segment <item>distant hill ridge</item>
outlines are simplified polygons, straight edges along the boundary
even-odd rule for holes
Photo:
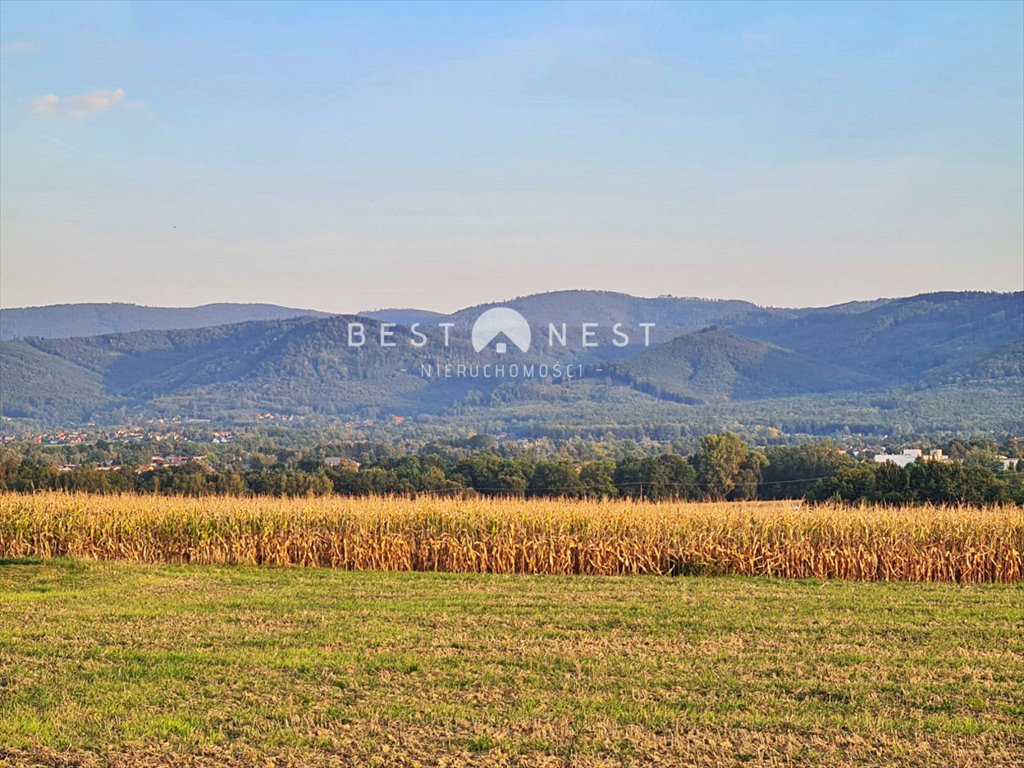
[[[947,369],[961,360],[976,366],[987,356],[1004,354],[1006,347],[1024,338],[1024,292],[1006,293],[984,292],[940,292],[890,300],[880,305],[867,304],[860,312],[839,311],[844,307],[818,309],[787,314],[763,310],[737,318],[726,326],[734,334],[770,342],[808,357],[838,365],[889,381],[921,378],[927,381],[931,369]]]
[[[924,294],[906,299],[882,299],[849,302],[827,307],[791,308],[762,307],[744,300],[670,296],[639,297],[620,292],[591,290],[558,290],[466,307],[447,314],[413,307],[394,307],[357,312],[358,316],[405,325],[450,321],[467,327],[481,313],[494,306],[509,306],[523,313],[534,326],[546,327],[548,323],[595,322],[599,324],[657,322],[665,341],[687,331],[694,331],[714,323],[729,327],[769,326],[774,322],[822,316],[837,318],[861,314],[893,302],[927,298],[994,294],[948,293]],[[286,319],[294,317],[326,317],[339,314],[263,303],[214,303],[190,307],[161,307],[116,302],[108,303],[76,303],[0,309],[0,340],[31,337],[65,338],[147,330],[167,330],[197,328],[242,322]]]
[[[610,326],[616,322],[628,324],[643,321],[657,323],[665,341],[687,330],[696,330],[718,320],[761,310],[757,305],[742,300],[665,296],[649,298],[608,291],[564,290],[517,297],[504,302],[495,302],[467,307],[448,314],[415,308],[389,308],[361,311],[358,316],[409,326],[414,323],[429,324],[448,321],[467,328],[480,313],[493,306],[509,306],[523,313],[532,324],[545,328],[549,322],[574,324],[592,322]],[[185,308],[144,306],[127,303],[84,303],[0,309],[0,340],[35,338],[66,338],[138,331],[188,329],[252,321],[288,319],[294,317],[328,317],[335,313],[285,307],[271,304],[219,303]]]
[[[473,353],[466,331],[488,304],[440,317],[408,309],[375,311],[380,317],[314,314],[268,305],[211,305],[215,319],[231,321],[253,311],[296,315],[179,329],[155,329],[47,339],[38,334],[0,342],[0,392],[4,417],[70,424],[135,416],[184,414],[213,419],[270,411],[348,417],[387,413],[448,419],[478,407],[488,414],[523,413],[524,421],[565,418],[570,413],[630,398],[621,418],[639,421],[689,418],[688,406],[778,401],[787,398],[820,398],[825,414],[839,396],[885,394],[880,404],[902,395],[954,398],[963,410],[948,424],[961,429],[982,406],[979,387],[1000,387],[1009,394],[1001,424],[1015,432],[1024,427],[1024,293],[942,293],[810,309],[768,309],[745,302],[672,298],[645,299],[609,292],[569,291],[518,298],[505,303],[520,310],[536,329],[549,323],[603,323],[600,349],[586,348],[578,341],[548,349],[546,333],[536,335],[528,354]],[[424,366],[488,362],[580,365],[593,373],[585,385],[549,386],[541,382],[423,377]],[[396,331],[397,347],[381,348],[373,327],[382,322],[398,322],[398,312],[433,324],[442,319],[456,324],[450,349],[436,343],[416,348],[403,324]],[[614,347],[606,328],[617,321],[630,325],[643,321],[659,324],[651,346]],[[347,324],[355,319],[367,325],[367,345],[356,349],[347,344]],[[931,423],[945,424],[942,408],[935,405]],[[956,396],[937,393],[942,388],[958,388]],[[187,319],[171,311],[171,322]]]
[[[740,337],[715,327],[679,337],[665,344],[646,350],[627,360],[612,366],[612,372],[624,377],[642,391],[684,402],[724,401],[863,389],[877,383],[871,377],[808,358],[767,342]]]
[[[50,338],[66,338],[128,332],[142,330],[164,330],[197,328],[258,320],[277,320],[300,316],[323,317],[330,313],[258,303],[217,303],[185,308],[148,306],[125,303],[81,303],[19,308],[0,309],[0,340],[31,337]]]

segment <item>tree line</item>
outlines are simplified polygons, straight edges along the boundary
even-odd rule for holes
[[[754,449],[732,433],[705,435],[692,455],[673,453],[582,461],[522,454],[509,456],[494,450],[493,441],[481,440],[472,453],[460,456],[432,453],[398,455],[363,444],[350,449],[360,462],[348,461],[339,466],[326,466],[320,451],[284,461],[251,461],[238,466],[215,467],[200,462],[144,469],[77,468],[64,471],[36,459],[24,458],[8,448],[0,451],[0,490],[23,492],[57,490],[109,493],[129,492],[195,496],[207,494],[285,496],[423,494],[653,500],[715,500],[790,499],[897,504],[912,503],[1024,503],[1024,471],[999,471],[986,462],[917,462],[906,467],[856,460],[829,443]]]

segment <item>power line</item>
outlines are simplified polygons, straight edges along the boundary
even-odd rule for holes
[[[733,483],[731,487],[757,487],[769,485],[777,485],[812,482],[819,480],[828,479],[831,475],[823,475],[814,477],[771,481],[750,481]],[[449,489],[427,489],[414,491],[418,493],[441,493],[449,491],[470,490],[490,492],[505,492],[511,490],[507,487],[492,487],[468,485]],[[626,482],[613,482],[606,484],[619,489],[633,487],[654,486],[659,484],[649,481],[630,481]],[[691,488],[705,488],[710,487],[711,483],[700,483],[696,482],[684,483],[676,483],[669,481],[664,484],[672,488],[686,487]],[[556,486],[543,488],[544,492],[553,491],[580,491],[580,486]],[[523,478],[528,484],[530,480]]]

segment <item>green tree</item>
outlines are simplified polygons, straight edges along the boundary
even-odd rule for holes
[[[833,444],[826,442],[795,446],[780,446],[768,448],[766,452],[767,464],[764,469],[762,484],[759,490],[759,496],[764,499],[803,498],[817,480],[828,477],[841,467],[850,466],[855,462],[852,458]]]
[[[22,461],[21,455],[15,450],[11,448],[4,447],[0,449],[0,490],[6,490],[12,488],[12,484],[16,476]]]
[[[694,498],[699,495],[697,479],[697,472],[693,465],[680,455],[668,453],[660,455],[644,462],[652,465],[648,475],[650,481],[651,499],[673,499]]]
[[[912,496],[910,489],[910,476],[906,470],[892,462],[888,461],[878,466],[875,472],[875,500],[890,504],[901,504],[909,500]]]
[[[993,470],[1001,469],[1002,465],[996,450],[989,446],[976,446],[966,450],[963,460],[964,465],[970,467],[981,467]]]
[[[615,483],[615,474],[616,466],[614,462],[605,460],[589,462],[583,465],[579,475],[579,480],[582,486],[583,495],[594,498],[613,498],[619,494]]]
[[[705,435],[701,440],[696,458],[697,481],[703,496],[715,500],[724,500],[730,498],[750,498],[750,488],[756,492],[764,462],[763,455],[753,453],[739,437],[731,433]]]
[[[764,454],[750,449],[740,462],[740,466],[736,478],[734,490],[728,496],[728,500],[751,500],[757,498],[759,488],[762,482],[763,472],[768,462]]]
[[[813,501],[843,501],[847,502],[870,501],[875,500],[875,476],[877,464],[866,462],[862,462],[849,466],[842,466],[828,478],[816,482],[808,492],[806,498]]]
[[[544,461],[537,464],[527,490],[529,496],[544,496],[577,498],[582,495],[583,489],[579,475],[574,465],[567,461]]]

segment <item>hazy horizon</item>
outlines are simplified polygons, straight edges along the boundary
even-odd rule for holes
[[[335,310],[316,306],[295,306],[272,301],[214,301],[195,304],[152,304],[123,300],[68,302],[57,302],[46,304],[7,306],[0,305],[0,309],[41,309],[58,306],[107,305],[117,304],[156,309],[195,309],[201,307],[227,304],[250,305],[271,305],[285,308],[339,314],[353,314],[386,310],[399,310],[408,309],[433,311],[443,315],[450,314],[479,305],[510,302],[523,297],[537,295],[576,292],[599,292],[623,294],[640,299],[670,298],[718,301],[748,301],[761,307],[773,309],[798,309],[821,308],[848,303],[857,303],[905,298],[923,294],[975,292],[967,289],[943,289],[900,295],[876,296],[829,304],[777,305],[756,303],[742,296],[726,296],[720,297],[671,294],[643,295],[609,289],[558,288],[526,294],[509,295],[452,306],[437,308],[426,306],[387,304]],[[976,292],[1010,294],[1021,293],[1024,288],[1003,291],[978,289]]]
[[[0,307],[118,301],[158,307],[249,301],[343,313],[402,305],[439,311],[528,294],[573,288],[746,300],[768,306],[816,306],[945,290],[1014,291],[1024,287],[1024,9],[1020,3],[657,4],[653,3],[361,4],[62,4],[6,2],[0,7]]]

